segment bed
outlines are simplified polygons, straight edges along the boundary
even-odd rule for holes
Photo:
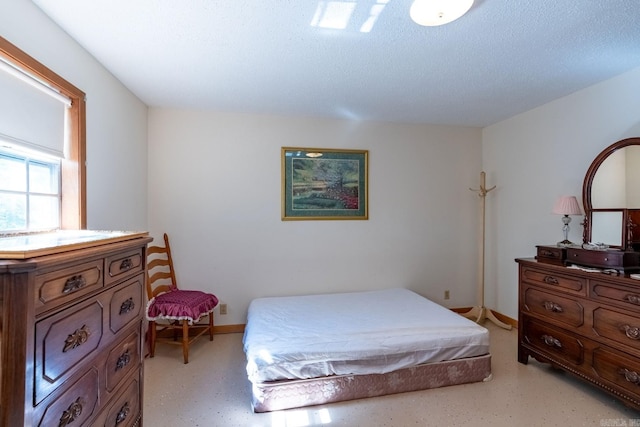
[[[255,412],[265,412],[466,383],[485,381],[491,378],[491,358],[489,350],[489,333],[485,328],[407,289],[395,288],[375,291],[301,296],[257,298],[250,303],[243,344],[247,359],[246,370],[252,386],[252,407]]]

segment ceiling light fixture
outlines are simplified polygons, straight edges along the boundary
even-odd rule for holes
[[[410,9],[410,15],[413,21],[422,26],[437,26],[449,23],[461,17],[470,9],[473,4],[474,0],[415,0]]]

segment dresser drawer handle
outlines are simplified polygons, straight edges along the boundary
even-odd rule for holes
[[[623,368],[619,370],[619,373],[625,377],[625,380],[636,385],[640,385],[640,376],[637,372],[628,370],[629,369]]]
[[[541,250],[540,249],[540,254],[547,257],[551,257],[554,256],[554,252],[547,250],[543,250],[545,249]]]
[[[632,294],[629,294],[625,296],[624,300],[628,302],[633,304],[640,305],[640,296]]]
[[[542,335],[542,339],[547,346],[553,347],[562,348],[562,344],[561,343],[558,339],[553,337],[549,335]]]
[[[127,401],[123,406],[118,413],[116,417],[115,424],[117,425],[123,422],[127,417],[130,411],[129,403]]]
[[[128,349],[118,358],[116,365],[116,369],[115,370],[116,372],[121,369],[125,367],[130,363],[131,359],[130,353]]]
[[[559,282],[555,277],[551,276],[545,276],[543,280],[545,283],[554,285],[558,285],[559,283]]]
[[[65,344],[62,351],[66,352],[77,347],[86,342],[91,334],[90,330],[89,330],[85,324],[79,329],[77,329],[74,333],[69,335],[65,340]]]
[[[120,270],[127,270],[132,268],[133,267],[133,263],[131,259],[129,258],[127,258],[123,260],[120,265]]]
[[[628,338],[636,340],[640,339],[640,328],[636,327],[632,327],[629,325],[622,325],[620,329],[625,332],[625,334]]]
[[[65,294],[75,291],[85,286],[86,282],[85,278],[81,275],[74,275],[66,281],[62,292]]]
[[[122,315],[132,311],[135,307],[135,304],[132,297],[130,297],[122,303],[120,309],[119,314]]]
[[[75,402],[72,403],[67,410],[64,411],[59,421],[59,427],[65,427],[77,419],[81,414],[83,409],[81,401],[81,397],[78,397]]]
[[[558,304],[550,301],[546,301],[542,304],[546,310],[551,312],[562,313],[563,311],[562,307]]]

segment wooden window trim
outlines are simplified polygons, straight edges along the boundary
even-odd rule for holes
[[[0,36],[0,55],[49,84],[71,100],[71,106],[69,110],[69,137],[67,149],[67,158],[62,160],[61,169],[62,178],[61,229],[86,229],[87,222],[86,213],[86,108],[85,93],[8,41]]]

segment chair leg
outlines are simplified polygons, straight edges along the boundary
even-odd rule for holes
[[[209,333],[210,341],[213,341],[214,337],[213,329],[214,327],[214,315],[212,311],[210,314],[209,312]]]
[[[183,354],[184,364],[188,364],[189,342],[189,330],[188,319],[187,321],[186,319],[182,321],[182,340]]]
[[[155,353],[156,335],[156,322],[154,321],[149,321],[149,348],[150,358],[153,358]]]

